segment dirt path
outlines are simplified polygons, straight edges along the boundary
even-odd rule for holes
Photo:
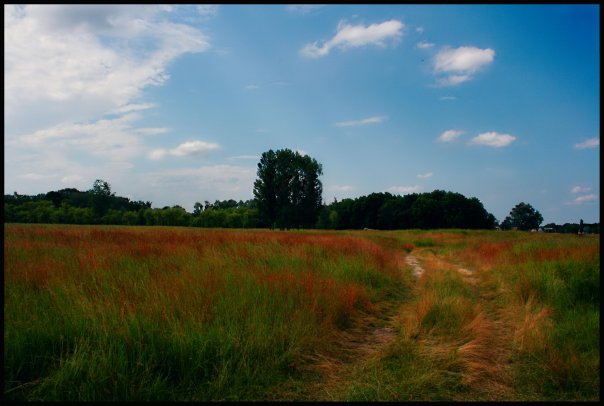
[[[421,277],[423,269],[421,265],[423,261],[427,263],[430,269],[439,270],[449,269],[458,273],[464,282],[471,286],[477,297],[476,316],[465,328],[472,333],[473,338],[466,342],[456,342],[457,337],[450,337],[451,343],[457,347],[456,353],[463,367],[464,380],[472,392],[485,399],[492,400],[506,400],[513,399],[510,381],[510,373],[511,367],[509,363],[511,352],[508,345],[512,339],[511,328],[505,320],[505,316],[500,313],[500,309],[494,300],[500,294],[484,279],[484,275],[448,260],[430,250],[417,249],[414,256],[408,256],[408,262],[414,268],[414,273]]]
[[[456,343],[461,361],[464,366],[468,384],[477,388],[476,393],[486,398],[505,399],[508,391],[503,364],[506,364],[506,354],[499,351],[497,356],[492,356],[491,348],[502,348],[510,337],[503,323],[496,313],[483,310],[494,295],[487,293],[481,283],[480,276],[470,269],[453,264],[430,250],[417,249],[410,253],[399,258],[399,267],[402,272],[412,272],[418,281],[428,269],[451,269],[457,271],[465,282],[475,289],[479,298],[479,305],[482,309],[477,317],[475,339],[464,343]],[[337,340],[339,347],[334,354],[315,355],[311,362],[310,370],[315,372],[316,381],[305,390],[301,400],[337,401],[338,390],[354,370],[372,360],[378,359],[395,339],[400,326],[401,302],[383,302],[376,305],[376,311],[371,314],[360,314],[352,320],[349,328],[339,333]]]
[[[423,274],[424,270],[419,264],[419,260],[413,255],[412,254],[408,254],[405,258],[406,263],[411,267],[414,275],[418,278]]]

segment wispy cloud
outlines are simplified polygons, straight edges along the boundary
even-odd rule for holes
[[[197,168],[172,169],[147,173],[146,177],[148,182],[145,186],[145,191],[138,194],[146,196],[158,206],[179,204],[192,211],[193,202],[202,200],[208,196],[221,200],[225,199],[246,200],[252,197],[252,187],[256,174],[256,170],[254,166],[223,165],[202,166]],[[129,189],[134,193],[138,190]]]
[[[44,106],[51,106],[52,114],[59,122],[67,119],[82,120],[101,115],[129,104],[148,86],[163,84],[168,78],[167,67],[177,57],[185,53],[203,51],[209,49],[209,42],[201,32],[190,26],[172,22],[162,17],[166,9],[152,5],[41,5],[5,6],[5,107],[7,115],[20,117],[21,112]],[[143,43],[154,44],[149,47],[141,47]]]
[[[168,155],[175,156],[184,156],[199,155],[220,148],[218,144],[196,140],[186,142],[172,149],[155,149],[149,153],[149,158],[155,160],[160,159]]]
[[[370,124],[376,124],[381,123],[387,119],[387,116],[374,116],[359,120],[354,120],[339,122],[334,123],[333,125],[337,127],[343,127],[358,126]]]
[[[414,186],[395,186],[389,187],[386,191],[396,194],[406,194],[417,193],[421,191],[421,186],[416,185]]]
[[[436,54],[433,61],[434,70],[437,75],[445,75],[438,79],[438,84],[442,86],[453,86],[470,80],[477,71],[493,62],[495,55],[495,51],[489,48],[483,49],[470,46],[462,46],[464,47],[454,48],[446,47]]]
[[[442,96],[438,99],[441,100],[456,100],[456,97],[452,96]]]
[[[150,87],[163,85],[169,78],[168,68],[182,54],[207,51],[210,47],[209,39],[195,26],[186,24],[182,14],[190,13],[192,6],[138,5],[32,5],[5,5],[5,121],[11,124],[4,137],[9,165],[7,178],[22,190],[35,187],[44,190],[59,186],[58,182],[75,182],[77,187],[87,186],[102,174],[108,179],[118,179],[116,183],[129,181],[130,159],[141,156],[148,150],[144,142],[146,137],[170,131],[162,127],[140,127],[134,122],[156,104],[144,100],[145,91]],[[53,175],[52,181],[15,182],[26,173]],[[177,155],[187,150],[176,150]]]
[[[156,105],[152,103],[130,103],[121,106],[109,112],[109,114],[122,114],[131,112],[135,111],[139,111],[149,109],[155,107]]]
[[[421,49],[429,49],[435,46],[435,44],[433,43],[428,42],[424,40],[422,41],[421,41],[416,44],[416,48]]]
[[[509,145],[516,140],[516,137],[508,134],[502,134],[495,132],[485,132],[487,133],[482,133],[475,137],[471,139],[468,143],[470,145],[481,145],[498,148],[505,147]]]
[[[440,135],[437,139],[438,142],[452,142],[456,140],[459,136],[465,133],[465,131],[452,129],[451,130],[447,130],[440,134]]]
[[[359,47],[369,45],[374,45],[382,47],[386,47],[386,41],[390,40],[394,43],[398,42],[402,36],[402,32],[404,25],[401,21],[395,20],[390,20],[380,23],[372,24],[368,26],[360,25],[351,25],[344,22],[339,22],[337,34],[327,41],[322,43],[316,42],[305,45],[300,51],[303,56],[310,58],[319,58],[328,55],[332,49],[337,48],[342,50],[355,47]]]
[[[590,138],[592,139],[588,139],[583,142],[575,144],[574,147],[576,149],[581,149],[598,148],[600,142],[599,138]]]
[[[43,154],[56,148],[70,151],[84,157],[94,156],[114,160],[122,160],[130,158],[140,153],[143,148],[140,131],[148,131],[153,129],[137,129],[133,123],[141,117],[136,113],[130,113],[113,119],[103,119],[87,123],[64,123],[21,136],[16,141],[17,145],[27,146],[31,153],[38,153]]]
[[[259,86],[254,84],[249,84],[245,86],[244,85],[244,89],[249,90],[255,90],[259,89]]]
[[[417,176],[418,178],[423,179],[429,178],[433,176],[433,173],[431,172],[427,172],[429,173],[419,174]]]
[[[576,186],[571,189],[571,193],[586,193],[591,191],[592,189],[588,187],[587,187]]]
[[[599,199],[597,195],[593,194],[589,194],[587,195],[579,196],[572,201],[565,204],[570,205],[581,205],[591,203],[596,201]]]

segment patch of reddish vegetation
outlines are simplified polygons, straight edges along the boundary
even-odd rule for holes
[[[522,263],[531,261],[538,262],[546,262],[569,261],[584,260],[587,258],[599,257],[599,245],[572,246],[565,246],[546,248],[537,248],[519,253],[513,256],[513,263]]]
[[[250,278],[259,285],[284,297],[292,297],[323,323],[334,324],[349,316],[357,309],[371,309],[371,302],[365,287],[359,283],[340,281],[322,274],[312,268],[318,254],[326,259],[356,256],[381,270],[393,264],[387,272],[397,270],[392,253],[374,242],[359,237],[331,234],[286,232],[259,230],[207,230],[160,228],[27,226],[10,226],[10,237],[5,244],[5,281],[19,280],[39,286],[68,279],[80,286],[86,296],[117,303],[122,315],[137,311],[150,313],[169,310],[149,303],[150,297],[174,305],[172,311],[175,315],[183,309],[195,309],[199,319],[210,319],[214,301],[224,287],[224,275],[229,274],[235,281]],[[274,268],[270,263],[276,254],[281,255],[294,262],[299,259],[301,268],[294,271]],[[131,268],[138,276],[132,276]]]
[[[504,255],[512,249],[513,243],[509,241],[499,242],[478,241],[477,243],[471,244],[463,251],[455,255],[462,259],[464,263],[466,263],[475,268],[487,269],[491,267]]]

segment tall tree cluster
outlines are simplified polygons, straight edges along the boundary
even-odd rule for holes
[[[254,183],[254,195],[259,207],[262,223],[271,228],[310,228],[314,227],[322,205],[322,184],[318,177],[322,174],[322,166],[313,158],[288,149],[276,150],[270,150],[262,154],[257,171],[258,178]]]
[[[540,212],[536,210],[529,204],[522,202],[520,202],[511,210],[509,215],[504,220],[501,224],[501,229],[510,229],[514,228],[525,231],[527,230],[538,229],[539,225],[543,222],[543,218]]]

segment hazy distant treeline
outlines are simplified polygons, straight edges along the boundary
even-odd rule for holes
[[[150,225],[237,228],[265,228],[270,227],[260,216],[256,199],[244,201],[228,200],[202,203],[197,202],[192,213],[177,205],[152,209],[150,201],[135,201],[112,194],[109,189],[102,193],[95,193],[94,189],[85,191],[69,188],[31,196],[18,194],[4,195],[4,222],[13,223],[107,224],[118,225]],[[487,212],[478,198],[468,198],[458,193],[436,190],[429,193],[414,193],[403,196],[387,193],[374,193],[353,199],[345,199],[322,205],[315,227],[321,229],[433,229],[440,228],[495,229],[499,224],[493,215]],[[579,224],[568,223],[561,225],[550,223],[544,227],[546,231],[575,233],[579,232]],[[584,224],[585,232],[599,233],[599,224]]]

